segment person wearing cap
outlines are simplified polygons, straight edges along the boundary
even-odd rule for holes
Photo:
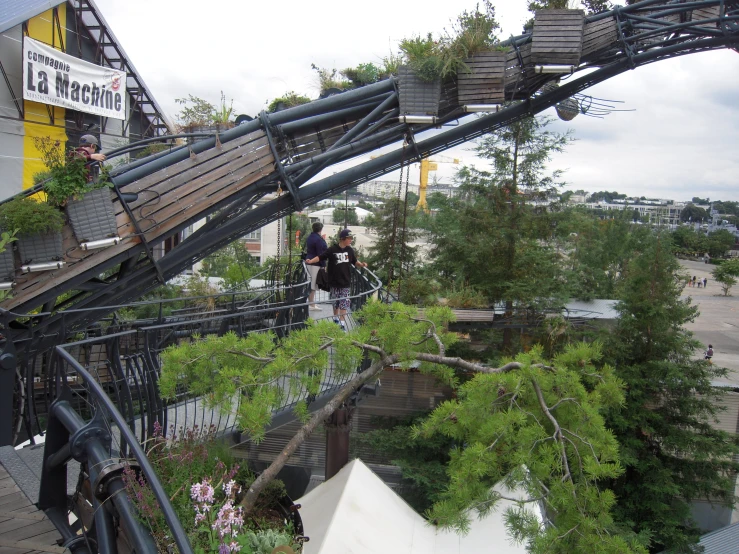
[[[330,291],[330,298],[334,300],[333,307],[334,321],[346,330],[345,316],[350,305],[349,297],[351,277],[350,264],[358,268],[367,267],[366,263],[357,260],[355,253],[351,246],[353,235],[350,229],[345,229],[340,232],[338,244],[334,244],[318,256],[306,260],[306,263],[313,264],[327,259],[328,263],[327,269]]]
[[[104,154],[97,152],[99,145],[98,139],[95,136],[87,134],[82,136],[80,139],[79,146],[70,153],[76,157],[84,158],[88,162],[95,161],[102,162],[107,158]],[[96,176],[98,170],[90,171],[88,167],[87,180],[88,182],[92,182]]]
[[[308,263],[308,260],[319,256],[327,249],[327,245],[320,232],[323,228],[323,224],[319,221],[312,223],[312,232],[308,237],[306,241],[306,260],[307,268],[311,278],[311,289],[309,296],[310,309],[316,310],[321,308],[313,302],[315,302],[315,294],[317,289],[316,284],[316,278],[321,267],[325,267],[326,262],[324,260],[314,264]]]

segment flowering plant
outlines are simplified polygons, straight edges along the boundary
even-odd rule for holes
[[[195,506],[195,523],[198,527],[198,536],[204,539],[211,551],[220,554],[228,554],[241,551],[242,547],[236,539],[243,530],[244,520],[241,506],[235,506],[236,496],[240,491],[240,486],[232,479],[239,467],[235,465],[233,469],[224,474],[220,487],[214,487],[207,478],[198,483],[193,484],[190,491],[190,496]],[[202,547],[195,550],[206,552]]]
[[[246,521],[239,503],[243,489],[255,478],[249,471],[235,463],[228,447],[214,439],[214,429],[200,431],[196,428],[176,434],[173,428],[170,440],[164,437],[160,426],[155,422],[155,435],[148,443],[147,454],[197,554],[230,554],[236,552],[243,554],[270,554],[276,546],[288,546],[294,552],[300,552],[300,544],[293,544],[293,533],[289,526],[285,527],[283,520],[269,522],[264,519]],[[149,528],[159,552],[176,552],[176,547],[156,498],[143,477],[132,466],[124,469],[124,480],[129,497],[134,501],[140,518]],[[284,494],[284,484],[275,480],[272,494],[265,499],[264,514],[269,511],[269,503]],[[263,527],[279,525],[279,530]]]

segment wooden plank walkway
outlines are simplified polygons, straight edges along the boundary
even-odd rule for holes
[[[0,463],[0,554],[57,554],[68,553],[68,550],[57,545],[57,541],[61,536],[54,526],[46,517],[43,512],[39,511],[17,485],[4,467]]]

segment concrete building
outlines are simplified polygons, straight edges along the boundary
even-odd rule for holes
[[[369,181],[357,186],[357,191],[361,194],[372,197],[381,198],[389,198],[396,197],[398,193],[399,183],[396,181]],[[418,195],[419,192],[419,184],[408,182],[408,191]],[[405,184],[403,184],[403,190],[405,190]]]
[[[627,211],[638,212],[640,221],[657,225],[676,226],[680,224],[680,215],[686,204],[680,203],[666,203],[669,201],[659,201],[663,203],[657,203],[657,201],[648,201],[642,202],[636,201],[633,203],[616,201],[608,203],[604,202],[578,204],[586,207],[607,216],[608,212]]]

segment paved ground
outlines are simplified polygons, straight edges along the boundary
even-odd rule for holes
[[[698,306],[700,314],[696,320],[686,326],[705,345],[712,344],[714,351],[714,363],[730,369],[730,380],[739,384],[739,285],[734,288],[732,296],[724,296],[719,285],[712,280],[711,272],[715,266],[708,264],[683,260],[682,265],[691,276],[695,275],[697,279],[708,278],[707,288],[686,287],[682,295],[692,297],[694,303]]]

